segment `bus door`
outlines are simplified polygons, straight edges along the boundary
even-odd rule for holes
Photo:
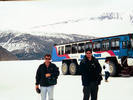
[[[128,48],[127,50],[128,45],[127,45],[129,40],[126,39],[128,38],[123,38],[121,42],[120,43],[120,57],[128,56]]]
[[[128,51],[127,46],[128,48],[127,44],[129,40],[129,38],[128,38],[124,36],[125,37],[121,37],[120,42],[120,52],[121,64],[123,67],[127,67],[128,65],[127,61],[128,57]]]
[[[128,48],[127,46],[128,50],[128,56],[131,58],[133,58],[133,34],[131,34],[130,37],[130,39],[128,43]]]
[[[129,66],[133,66],[133,34],[130,34],[129,36],[130,38],[128,44],[128,61],[127,61]]]

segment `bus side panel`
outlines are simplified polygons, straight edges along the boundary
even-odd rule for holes
[[[102,51],[94,52],[93,55],[95,57],[99,60],[105,60],[107,58],[105,57],[110,57],[119,56],[119,50],[113,50],[115,51],[111,50],[107,50],[109,51]]]

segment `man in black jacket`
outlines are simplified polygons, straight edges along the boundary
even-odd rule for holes
[[[41,100],[46,100],[46,96],[48,92],[48,94],[49,100],[53,100],[53,93],[54,85],[58,84],[57,83],[57,79],[59,75],[59,71],[57,66],[49,61],[51,60],[51,56],[50,54],[46,54],[44,57],[45,62],[39,66],[38,70],[37,68],[36,77],[36,87],[35,87],[38,93],[39,91],[40,93],[39,88],[40,88],[41,92]],[[39,86],[40,84],[40,87]]]
[[[100,83],[102,79],[101,73],[101,69],[102,70],[100,65],[97,59],[92,56],[92,52],[91,49],[86,49],[85,55],[81,62],[80,63],[81,74],[82,78],[83,92],[83,100],[89,100],[90,94],[91,96],[91,100],[97,100],[98,86]]]

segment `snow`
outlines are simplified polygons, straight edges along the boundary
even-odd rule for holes
[[[42,62],[43,64],[43,60],[33,60],[29,61],[1,61],[0,64],[0,100],[41,100],[40,95],[36,93],[35,88],[35,77],[36,71],[38,67]],[[133,91],[133,87],[132,85],[133,81],[133,77],[110,77],[108,83],[104,82],[104,79],[102,82],[100,86],[99,87],[98,100],[133,100],[133,94],[132,96]],[[54,94],[54,100],[82,100],[83,96],[82,89],[81,77],[79,75],[75,76],[67,75],[62,75],[62,73],[61,73],[58,79],[58,83],[55,87]],[[60,63],[56,63],[59,68],[60,68],[61,64]]]
[[[40,32],[39,34],[37,34],[35,35],[39,35],[42,32],[53,33],[58,33],[77,34],[89,35],[92,36],[103,37],[115,35],[125,34],[130,33],[132,33],[132,25],[133,27],[132,20],[132,12],[114,12],[105,12],[100,11],[101,14],[96,16],[97,15],[93,16],[91,14],[91,16],[79,18],[75,18],[67,19],[67,17],[64,21],[56,22],[51,24],[47,24],[38,26],[31,28],[32,31],[31,34],[36,34],[34,33],[34,31],[40,31]]]
[[[132,33],[133,29],[132,30],[133,25],[132,16],[133,15],[132,11],[123,11],[125,12],[117,11],[108,11],[104,10],[106,11],[100,11],[96,14],[93,15],[93,14],[87,16],[81,17],[82,16],[72,17],[68,17],[58,20],[55,23],[53,20],[53,22],[41,24],[33,27],[31,27],[21,30],[21,28],[14,30],[15,31],[20,34],[24,34],[25,33],[40,36],[54,37],[59,38],[57,37],[62,37],[66,39],[67,38],[71,38],[65,35],[64,37],[63,33],[68,34],[79,34],[91,36],[103,37],[107,36],[118,35],[123,34]],[[12,31],[10,30],[9,30],[8,33]],[[92,12],[95,13],[97,12]],[[61,34],[56,34],[59,33]],[[13,31],[13,29],[11,30]]]

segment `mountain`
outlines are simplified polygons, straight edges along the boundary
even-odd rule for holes
[[[24,34],[9,32],[3,32],[1,33],[0,34],[0,45],[4,48],[5,48],[11,52],[15,55],[20,59],[26,60],[31,59],[39,59],[43,58],[44,54],[49,53],[51,53],[52,49],[52,46],[55,44],[65,43],[69,42],[85,40],[88,39],[93,38],[95,37],[82,35],[73,34],[69,35],[71,34],[55,33],[43,33],[43,36],[32,35],[30,34],[22,33]]]
[[[18,60],[17,57],[7,50],[0,46],[0,61],[4,61],[13,60]]]
[[[65,20],[59,21],[52,23],[42,25],[33,27],[30,29],[33,31],[38,31],[53,32],[74,33],[83,34],[81,33],[88,35],[95,36],[95,35],[99,37],[103,37],[111,35],[118,35],[128,33],[132,33],[133,31],[133,12],[101,12],[98,13],[87,17],[77,18],[70,18]]]
[[[11,52],[15,55],[20,59],[41,59],[45,53],[51,53],[52,47],[55,44],[65,43],[68,42],[79,41],[88,39],[96,37],[103,37],[113,35],[117,35],[131,33],[133,32],[133,12],[107,12],[103,12],[105,13],[98,14],[94,16],[92,16],[81,18],[73,18],[55,22],[53,23],[41,25],[30,28],[27,30],[19,31],[21,30],[13,31],[15,30],[1,31],[0,34],[0,45],[4,48]],[[70,33],[68,34],[63,34],[65,33]],[[80,34],[85,34],[83,35],[78,35]],[[72,34],[75,33],[77,34]]]

